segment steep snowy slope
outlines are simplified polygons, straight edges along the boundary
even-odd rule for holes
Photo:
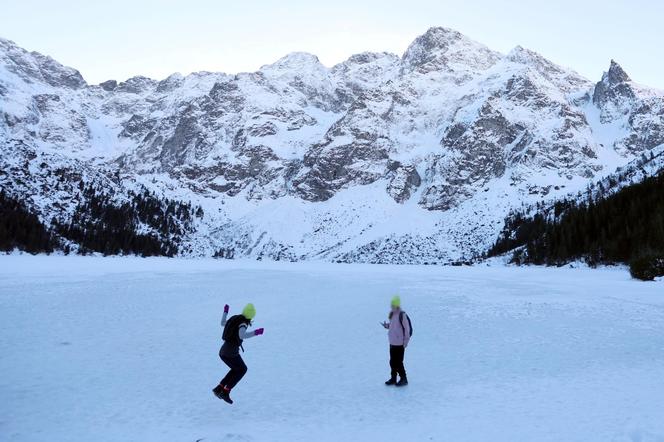
[[[308,259],[381,262],[447,262],[474,256],[493,242],[510,208],[576,191],[664,142],[664,93],[635,84],[615,61],[597,85],[558,65],[520,46],[504,56],[448,28],[432,28],[413,42],[402,57],[387,53],[362,53],[328,69],[312,54],[292,53],[256,72],[233,75],[201,72],[183,76],[176,73],[161,81],[140,77],[88,86],[78,72],[39,54],[26,52],[8,40],[0,40],[0,186],[29,200],[49,200],[37,167],[86,171],[113,180],[120,189],[143,185],[167,197],[192,201],[205,207],[205,216],[183,249],[195,255],[245,256],[295,260]],[[66,211],[50,203],[35,207],[43,219],[67,218]],[[27,155],[20,171],[15,169],[17,145]]]

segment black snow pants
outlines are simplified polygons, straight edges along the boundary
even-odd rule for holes
[[[391,377],[396,380],[398,374],[401,379],[406,379],[406,374],[403,362],[404,360],[405,348],[402,344],[401,346],[390,345],[390,357]]]
[[[230,369],[224,378],[220,381],[220,385],[227,387],[229,390],[235,387],[236,384],[243,378],[247,371],[247,367],[240,355],[220,355],[221,359]]]

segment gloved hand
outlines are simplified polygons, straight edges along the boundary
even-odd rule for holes
[[[228,313],[229,311],[229,306],[227,303],[224,307],[224,313]]]
[[[255,336],[256,335],[262,335],[264,332],[264,328],[259,328],[254,331]]]

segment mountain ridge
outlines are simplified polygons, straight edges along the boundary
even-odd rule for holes
[[[251,73],[232,74],[201,72],[155,80],[140,76],[89,86],[78,72],[42,55],[34,55],[0,39],[0,139],[4,141],[0,186],[29,200],[45,198],[38,186],[26,186],[19,183],[44,180],[30,160],[48,153],[48,169],[96,170],[101,177],[110,175],[121,189],[142,185],[159,195],[204,206],[206,215],[181,249],[192,255],[211,255],[223,248],[237,257],[385,262],[447,262],[480,254],[492,244],[510,208],[578,190],[664,142],[664,93],[635,84],[615,61],[597,84],[520,46],[503,55],[448,28],[432,28],[414,40],[402,56],[383,52],[356,54],[331,67],[323,66],[314,54],[292,53]],[[67,209],[33,203],[44,220],[71,216]],[[9,155],[23,159],[20,166]]]

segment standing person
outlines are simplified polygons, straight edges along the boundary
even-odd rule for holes
[[[404,386],[408,384],[406,373],[403,362],[406,348],[412,335],[412,327],[410,319],[406,313],[401,308],[401,301],[399,296],[394,296],[391,301],[391,310],[388,317],[389,323],[384,321],[381,325],[388,330],[388,336],[390,347],[390,358],[391,376],[389,380],[384,383],[387,385]],[[400,378],[397,383],[397,374]]]
[[[213,390],[213,393],[219,398],[230,404],[234,403],[230,397],[231,391],[243,377],[247,371],[247,367],[240,355],[240,347],[244,351],[242,346],[243,340],[263,334],[264,328],[259,328],[253,331],[247,330],[256,314],[255,306],[250,303],[243,308],[242,314],[233,316],[228,319],[229,305],[224,305],[224,312],[222,316],[221,323],[224,329],[222,338],[224,342],[219,352],[220,359],[231,369]]]

